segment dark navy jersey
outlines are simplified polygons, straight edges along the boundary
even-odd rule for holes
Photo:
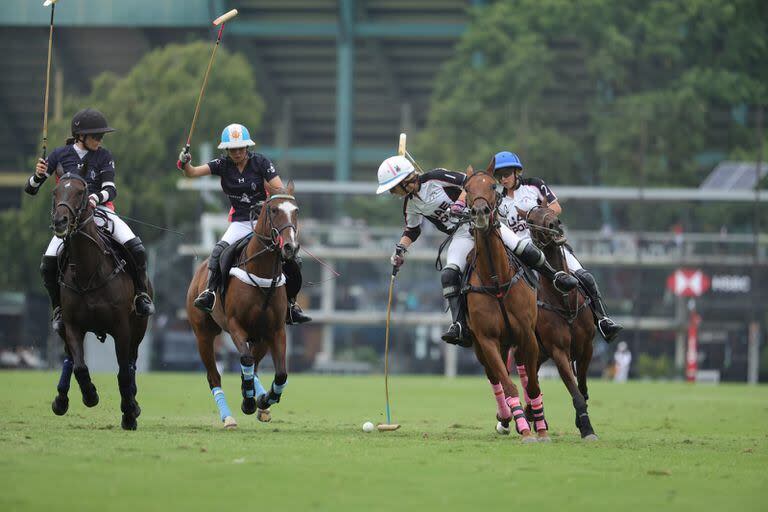
[[[439,230],[444,233],[452,233],[456,227],[456,220],[450,216],[450,206],[460,195],[466,178],[465,174],[438,168],[426,173],[419,175],[420,188],[405,199],[403,208],[405,219],[405,228],[404,235],[414,241],[419,236],[421,223],[425,217]]]
[[[49,155],[46,161],[48,167],[47,171],[48,177],[55,173],[57,181],[59,177],[67,173],[77,174],[85,178],[88,188],[88,193],[98,195],[98,204],[105,204],[111,208],[111,201],[116,197],[115,174],[115,165],[111,153],[103,147],[93,151],[87,151],[81,159],[74,145],[66,145],[54,149]]]
[[[230,221],[246,221],[250,218],[249,214],[251,206],[266,199],[265,183],[278,176],[276,169],[269,159],[258,153],[248,152],[248,160],[242,174],[238,169],[235,163],[229,158],[221,158],[210,161],[208,165],[213,175],[220,176],[221,188],[231,201]]]

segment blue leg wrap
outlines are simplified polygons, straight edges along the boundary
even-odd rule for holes
[[[281,385],[275,384],[275,382],[272,383],[270,392],[268,396],[268,403],[270,406],[280,401],[280,398],[283,391],[287,386],[287,380]]]
[[[73,370],[73,361],[68,357],[64,359],[59,382],[57,387],[57,391],[62,395],[66,396],[70,388],[70,383]]]
[[[254,382],[256,394],[257,397],[266,394],[266,391],[259,379],[257,374],[254,374]]]
[[[255,365],[251,365],[247,366],[241,364],[241,370],[244,382],[253,381],[255,380]],[[245,385],[244,390],[244,398],[255,398],[254,387]]]
[[[211,390],[215,401],[219,410],[222,422],[228,416],[232,416],[231,412],[227,404],[225,396],[223,391],[220,387],[216,387]]]

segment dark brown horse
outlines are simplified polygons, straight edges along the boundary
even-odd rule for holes
[[[500,198],[494,187],[495,181],[491,173],[492,167],[485,172],[476,172],[470,167],[464,184],[475,243],[474,252],[469,255],[469,287],[467,295],[468,325],[477,358],[483,366],[494,393],[497,405],[497,432],[508,435],[510,422],[514,419],[515,427],[525,442],[535,441],[521,405],[518,391],[508,374],[502,354],[507,354],[511,346],[517,346],[522,359],[531,376],[527,383],[527,394],[535,398],[536,420],[534,426],[541,440],[548,440],[547,428],[536,371],[538,355],[538,347],[534,331],[537,318],[536,293],[523,279],[523,268],[511,262],[499,233],[496,211]]]
[[[88,206],[87,183],[78,175],[67,173],[61,177],[53,192],[52,228],[55,235],[64,240],[64,252],[59,261],[67,264],[61,272],[61,302],[66,350],[69,357],[65,362],[58,388],[58,394],[51,407],[57,415],[64,415],[68,408],[68,393],[71,376],[73,372],[81,390],[84,404],[91,408],[98,403],[99,397],[84,360],[83,340],[87,332],[95,332],[102,340],[107,333],[113,337],[119,369],[118,383],[121,396],[122,428],[135,431],[141,410],[136,400],[137,387],[135,378],[138,349],[147,328],[147,318],[136,315],[133,305],[135,293],[133,280],[126,268],[127,252],[122,256],[112,247],[108,238],[96,225],[94,210]],[[148,282],[148,294],[153,292]]]
[[[587,298],[579,288],[563,293],[556,289],[550,279],[540,278],[538,304],[539,308],[536,333],[543,349],[539,354],[537,369],[549,358],[553,359],[563,382],[571,395],[576,414],[576,425],[584,440],[598,440],[587,412],[587,372],[592,356],[593,347],[592,343],[596,331],[592,312]],[[568,271],[563,249],[566,239],[558,215],[544,204],[521,214],[525,216],[533,241],[544,253],[551,266],[557,270]],[[518,370],[523,386],[530,373],[520,364]],[[529,399],[525,397],[529,405],[526,409],[529,420],[533,420]]]
[[[241,369],[242,412],[252,414],[258,410],[257,418],[261,421],[271,421],[270,405],[279,402],[287,381],[285,321],[288,303],[282,273],[282,261],[295,258],[299,249],[297,227],[297,208],[293,184],[290,180],[286,189],[277,191],[264,202],[255,222],[252,217],[253,234],[233,267],[233,277],[226,275],[223,280],[227,284],[226,297],[217,301],[211,315],[194,307],[194,300],[207,284],[207,260],[199,266],[189,286],[187,297],[187,314],[198,342],[198,350],[207,371],[208,382],[225,428],[234,428],[237,424],[228,407],[221,386],[221,377],[216,366],[214,350],[214,338],[223,330],[229,333],[240,355]],[[275,370],[274,380],[269,391],[265,390],[257,377],[258,365],[268,350],[271,354]],[[227,260],[225,251],[221,261]],[[235,250],[237,243],[229,247]]]

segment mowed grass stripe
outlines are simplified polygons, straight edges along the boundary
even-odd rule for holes
[[[622,385],[594,381],[590,387],[590,416],[601,441],[587,445],[579,439],[570,398],[559,381],[543,381],[545,407],[554,443],[522,445],[515,436],[501,437],[494,433],[495,406],[488,383],[480,376],[454,379],[393,376],[390,383],[393,419],[404,426],[398,432],[365,434],[361,429],[363,421],[384,422],[383,377],[346,377],[292,375],[282,402],[273,408],[273,421],[266,425],[240,413],[239,375],[227,374],[223,386],[240,428],[223,432],[203,374],[139,374],[139,402],[143,408],[137,432],[121,431],[116,375],[93,375],[102,400],[96,408],[86,409],[73,379],[68,415],[56,418],[49,408],[58,378],[54,373],[1,372],[0,381],[0,510],[216,510],[224,508],[299,510],[472,510],[480,507],[498,509],[637,510],[653,507],[657,510],[764,510],[768,499],[768,388],[736,385],[714,386],[635,382]],[[272,375],[261,375],[267,386]]]

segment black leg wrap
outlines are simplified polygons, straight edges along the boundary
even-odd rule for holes
[[[88,407],[92,407],[98,404],[99,398],[97,391],[91,380],[87,366],[81,368],[74,368],[74,375],[80,387],[82,395],[83,403]]]
[[[287,260],[283,262],[283,272],[286,276],[286,280],[285,284],[287,297],[290,302],[294,302],[298,294],[301,289],[303,280],[299,264],[294,260]]]
[[[140,238],[139,237],[135,237],[124,244],[131,256],[136,273],[135,284],[137,293],[147,293],[147,287],[146,283],[147,279],[146,273],[147,265],[146,251]]]
[[[60,307],[60,286],[58,280],[58,264],[57,257],[53,256],[43,256],[41,263],[40,270],[44,286],[48,292],[52,308]]]

